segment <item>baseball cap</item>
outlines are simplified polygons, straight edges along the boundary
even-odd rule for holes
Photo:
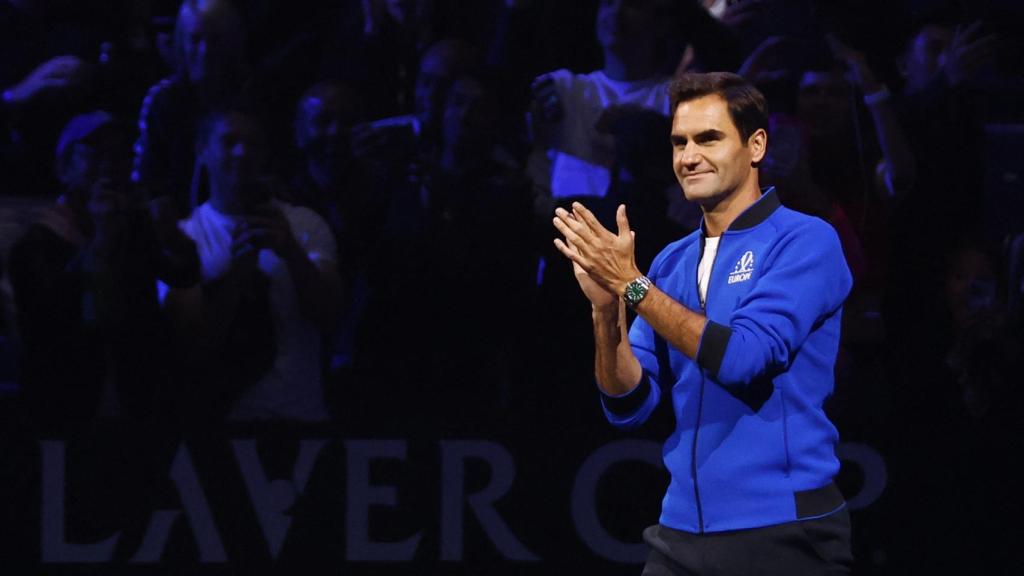
[[[55,151],[55,157],[60,158],[70,146],[88,138],[104,127],[115,127],[120,125],[116,118],[108,112],[101,110],[96,110],[75,116],[66,124],[58,139]]]

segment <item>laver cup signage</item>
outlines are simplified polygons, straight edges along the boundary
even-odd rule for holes
[[[21,573],[130,574],[183,570],[198,574],[262,574],[297,566],[313,573],[404,574],[426,569],[438,574],[555,574],[572,565],[607,574],[633,574],[648,551],[639,538],[644,526],[656,522],[666,478],[658,441],[610,434],[603,438],[581,438],[571,451],[562,438],[546,452],[505,439],[461,438],[434,439],[303,437],[217,438],[123,443],[98,435],[60,439],[27,440],[19,462],[36,464],[7,489],[22,491],[13,509],[18,515],[16,537],[7,541],[6,564],[24,568]],[[885,487],[885,469],[878,452],[862,444],[842,444],[839,451],[851,479],[848,499],[854,511],[871,506]]]

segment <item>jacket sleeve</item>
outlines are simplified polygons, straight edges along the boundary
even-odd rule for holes
[[[632,429],[646,422],[660,401],[662,383],[671,379],[667,344],[642,317],[637,316],[630,328],[628,335],[632,350],[641,364],[642,372],[641,381],[634,389],[624,395],[612,396],[601,393],[602,406],[606,417],[610,423],[619,428]],[[662,270],[666,268],[665,263],[669,250],[665,250],[654,259],[648,276],[657,284],[661,279]]]
[[[756,280],[756,285],[738,304],[727,325],[708,320],[698,348],[697,363],[722,385],[728,388],[741,388],[762,375],[785,370],[812,330],[822,321],[839,311],[852,286],[852,279],[837,236],[832,227],[823,221],[816,219],[784,235],[768,254]]]
[[[601,392],[602,406],[606,417],[611,424],[619,428],[630,429],[640,426],[649,418],[660,400],[659,367],[656,339],[659,338],[648,324],[642,318],[637,317],[628,333],[632,348],[642,367],[642,375],[639,384],[631,391],[623,395],[613,396]]]

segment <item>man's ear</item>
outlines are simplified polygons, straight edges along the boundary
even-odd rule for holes
[[[767,145],[767,133],[765,129],[759,127],[748,139],[747,145],[751,152],[751,162],[755,165],[759,164],[763,159],[766,153]]]

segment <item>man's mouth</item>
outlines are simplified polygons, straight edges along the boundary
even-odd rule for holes
[[[700,172],[693,172],[682,175],[685,180],[686,179],[695,178],[713,173],[710,171],[702,171]]]

